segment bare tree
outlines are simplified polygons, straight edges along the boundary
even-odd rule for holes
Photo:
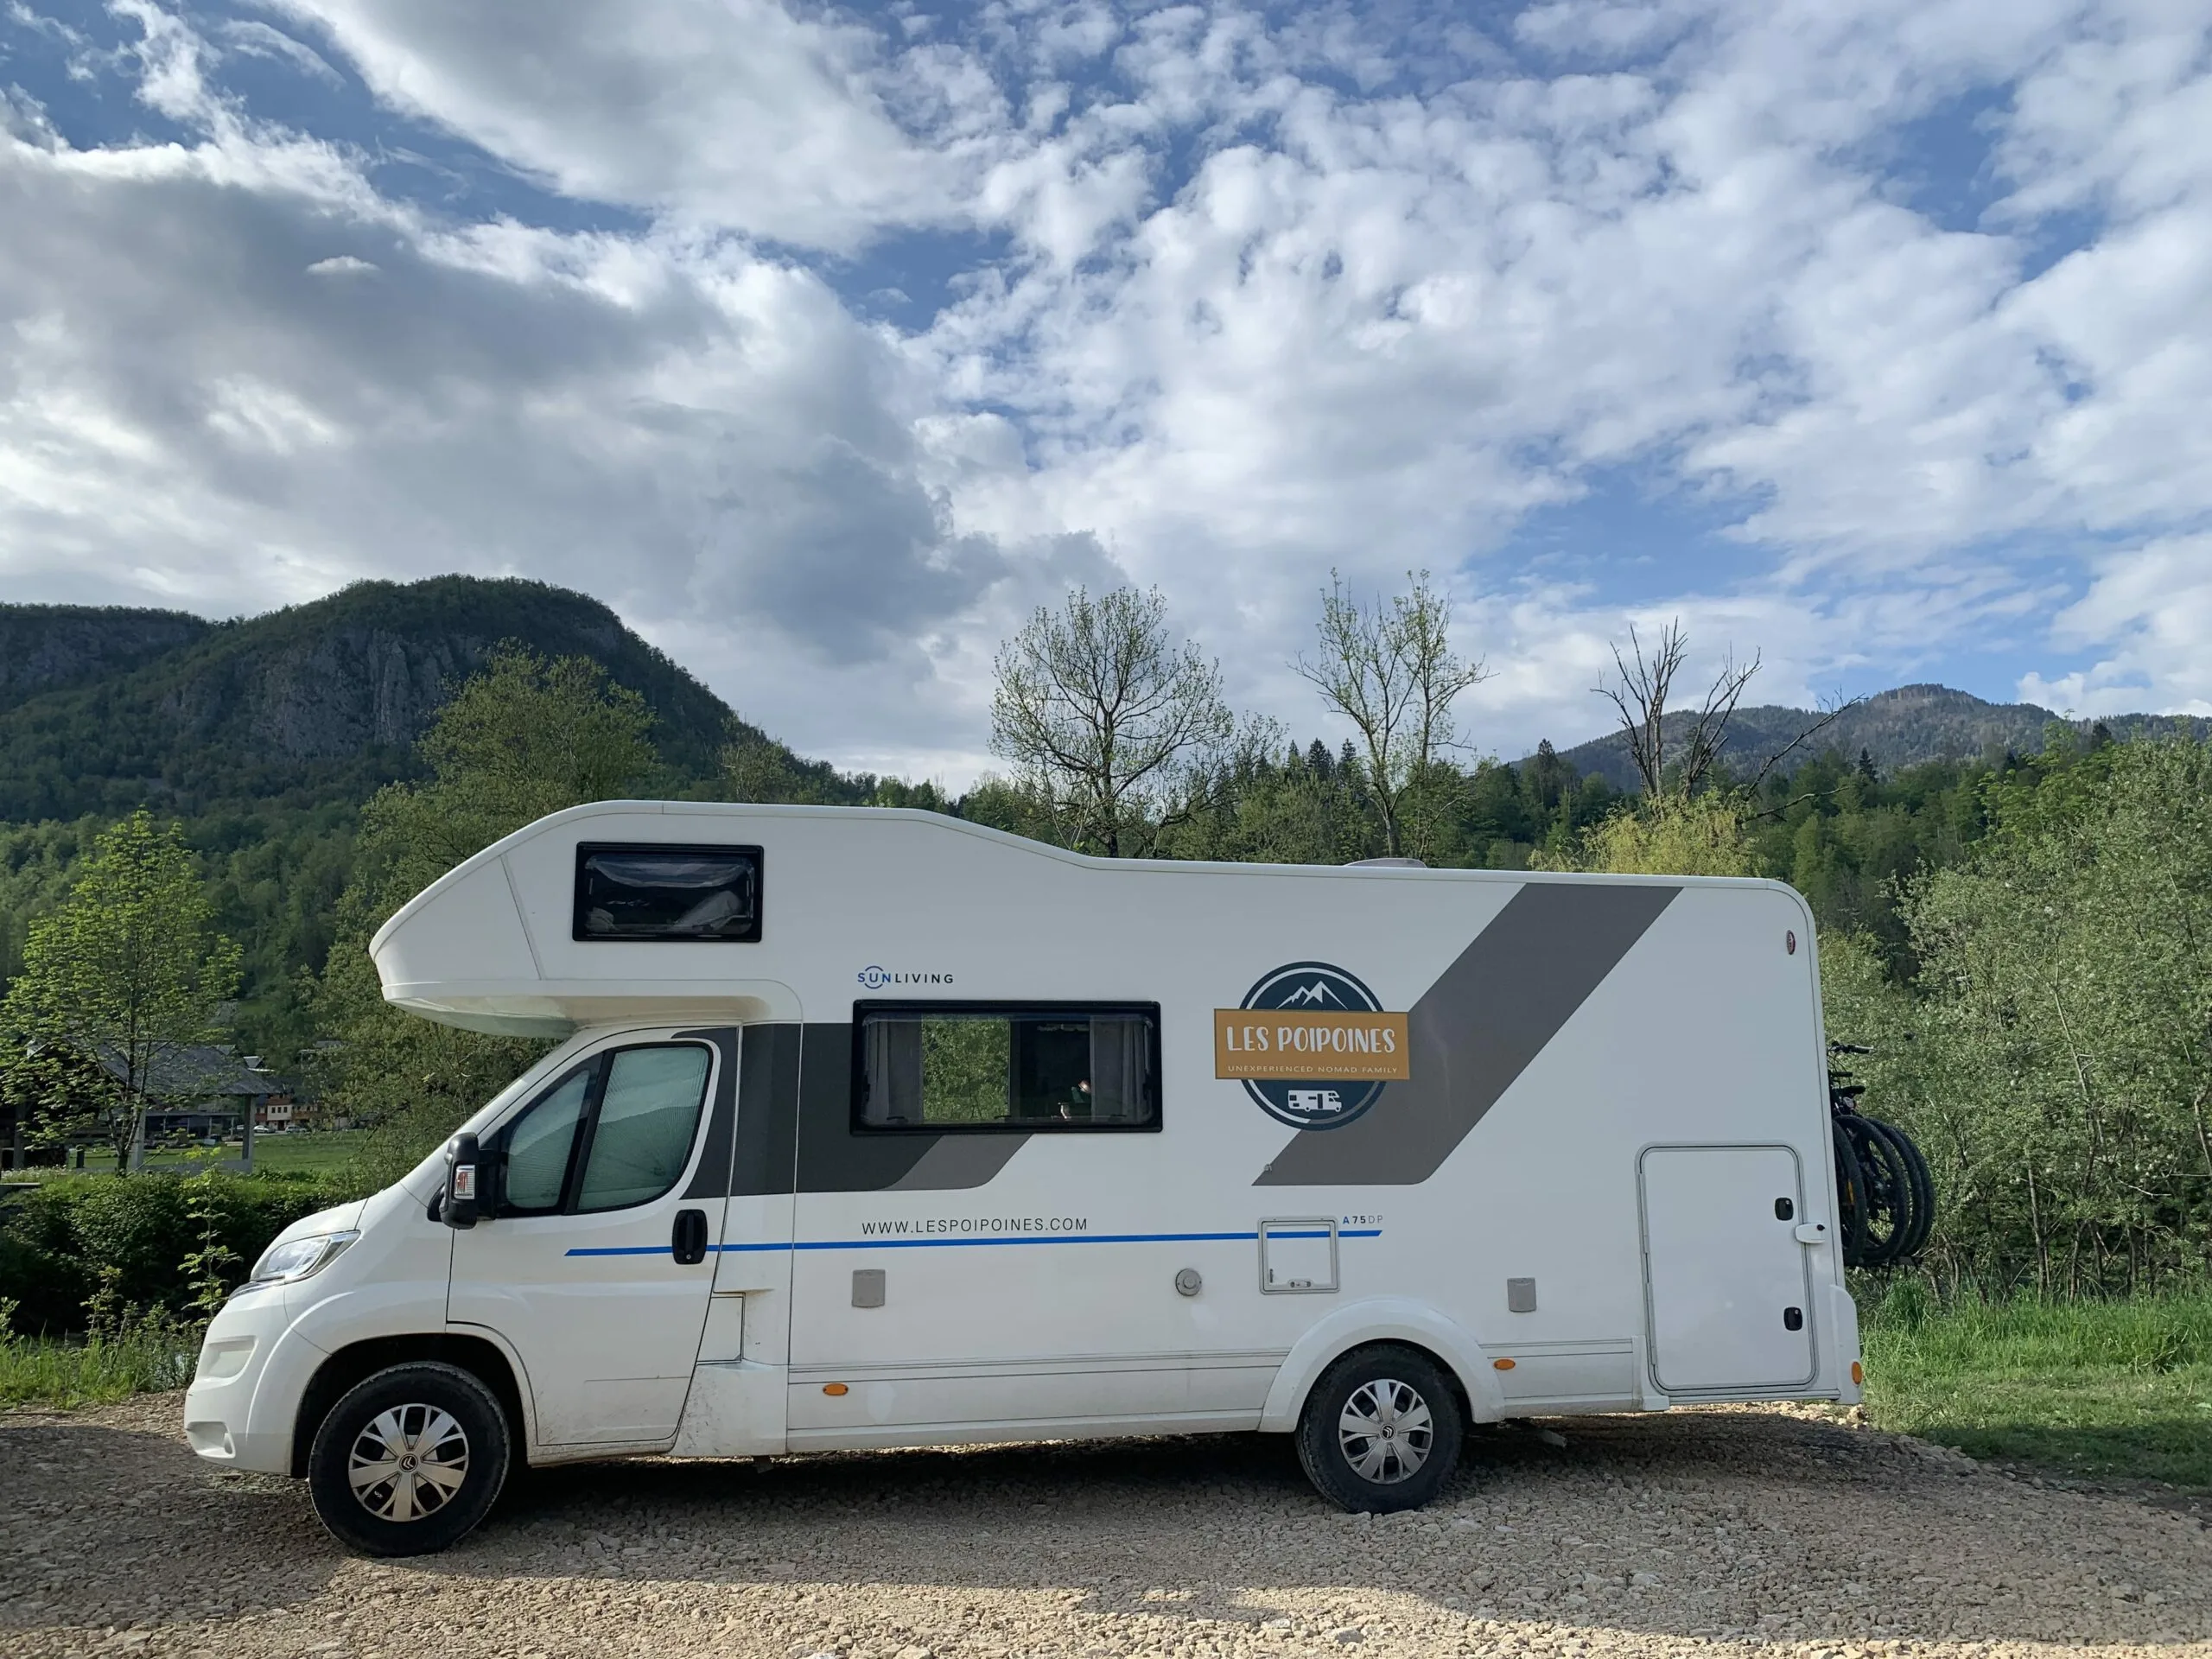
[[[1196,783],[1234,733],[1234,721],[1221,696],[1219,665],[1203,658],[1193,644],[1170,638],[1163,596],[1123,587],[1096,597],[1077,588],[1057,612],[1043,607],[996,655],[992,747],[1046,802],[1069,845],[1116,857],[1148,851],[1162,831],[1191,815]]]
[[[1649,658],[1633,626],[1630,630],[1630,652],[1626,658],[1614,645],[1618,682],[1594,689],[1614,705],[1630,756],[1649,800],[1657,804],[1668,798],[1669,753],[1666,722],[1673,685],[1688,654],[1687,635],[1677,618],[1663,627]],[[1762,665],[1757,652],[1745,665],[1727,656],[1688,725],[1676,752],[1673,793],[1685,798],[1697,792],[1709,777],[1725,750],[1726,731],[1745,688]],[[1789,743],[1764,760],[1743,791],[1752,796],[1777,766],[1860,699],[1836,702]]]
[[[1668,738],[1665,724],[1673,684],[1688,653],[1687,635],[1678,618],[1663,627],[1649,658],[1634,626],[1630,632],[1633,667],[1616,644],[1613,648],[1618,682],[1594,689],[1614,705],[1635,766],[1648,798],[1656,804],[1668,793]],[[1732,654],[1726,658],[1688,725],[1680,751],[1675,790],[1684,797],[1695,793],[1722,755],[1727,728],[1745,689],[1762,664],[1757,652],[1748,664],[1738,665]]]
[[[1465,663],[1452,650],[1448,640],[1448,605],[1431,587],[1428,572],[1409,573],[1410,592],[1365,606],[1347,594],[1340,576],[1332,570],[1332,588],[1322,594],[1318,661],[1300,657],[1292,664],[1360,734],[1369,780],[1382,819],[1386,853],[1395,857],[1402,851],[1408,795],[1429,785],[1444,752],[1455,746],[1457,734],[1451,706],[1459,694],[1489,677],[1482,659]]]

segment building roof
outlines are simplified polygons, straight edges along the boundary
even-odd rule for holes
[[[231,1050],[213,1046],[192,1046],[164,1052],[156,1056],[149,1067],[146,1090],[148,1096],[166,1102],[204,1100],[218,1096],[241,1096],[257,1100],[289,1091],[284,1082],[270,1072],[251,1069]],[[122,1079],[127,1068],[111,1052],[102,1052],[100,1061],[110,1075]]]

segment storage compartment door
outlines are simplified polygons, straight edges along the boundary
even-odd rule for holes
[[[1333,1293],[1338,1288],[1338,1236],[1333,1217],[1262,1219],[1258,1227],[1261,1263],[1261,1288],[1263,1294]]]
[[[1787,1147],[1663,1147],[1647,1149],[1639,1162],[1647,1300],[1655,1381],[1668,1393],[1770,1393],[1809,1383],[1815,1374],[1806,1252],[1793,1231],[1802,1204],[1797,1155]]]

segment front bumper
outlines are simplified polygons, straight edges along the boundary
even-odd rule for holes
[[[290,1473],[295,1398],[279,1410],[276,1401],[261,1397],[266,1382],[298,1367],[272,1363],[281,1348],[299,1346],[301,1339],[292,1335],[285,1287],[277,1286],[235,1295],[212,1321],[202,1346],[198,1370],[186,1395],[185,1421],[187,1440],[200,1457],[234,1469],[277,1474]]]

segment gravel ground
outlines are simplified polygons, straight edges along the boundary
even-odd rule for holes
[[[1837,1659],[1950,1651],[1995,1656],[2061,1646],[2212,1656],[2212,1535],[2198,1515],[2118,1494],[2045,1486],[1910,1440],[1797,1412],[1735,1409],[1591,1420],[1477,1436],[1457,1481],[1431,1510],[1388,1519],[1337,1516],[1311,1495],[1286,1440],[1270,1437],[890,1453],[742,1463],[607,1465],[523,1476],[484,1529],[446,1556],[387,1564],[347,1558],[325,1536],[294,1483],[221,1473],[186,1452],[174,1395],[80,1414],[0,1416],[0,1653],[262,1656],[837,1655],[860,1659],[1046,1655],[1487,1655],[1587,1659],[1618,1653]]]

